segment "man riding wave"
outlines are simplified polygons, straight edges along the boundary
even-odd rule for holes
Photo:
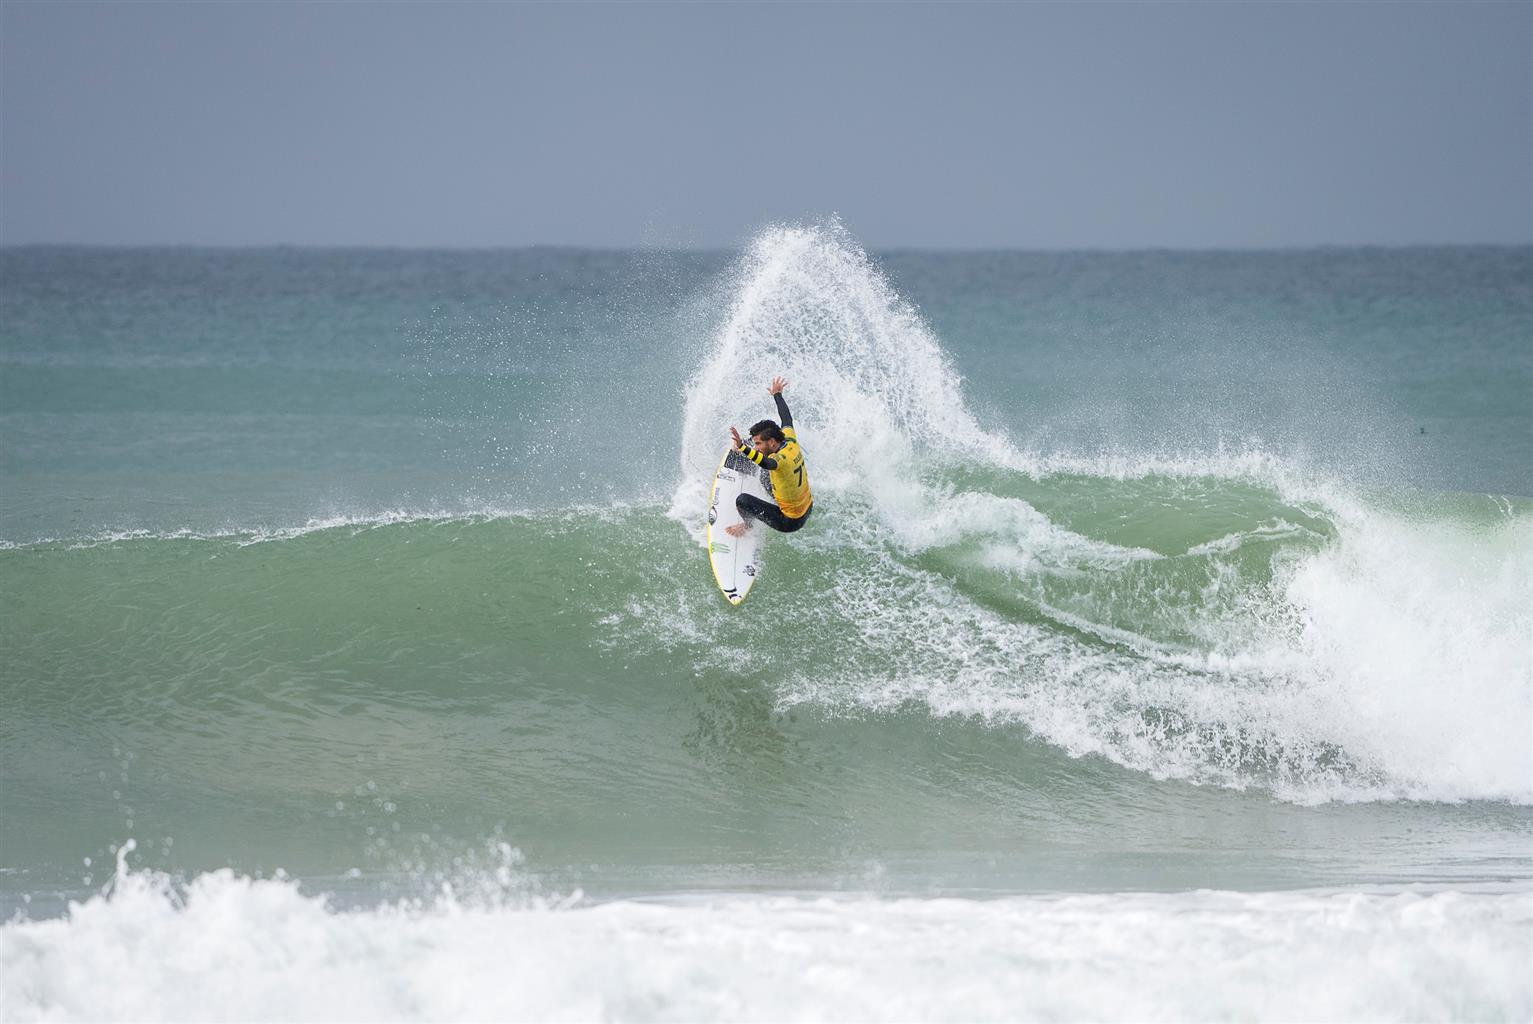
[[[769,420],[759,421],[750,428],[750,443],[745,443],[735,426],[730,428],[731,440],[742,455],[770,472],[771,491],[777,503],[773,504],[749,494],[741,494],[736,499],[736,508],[747,521],[726,528],[725,533],[735,537],[743,536],[752,524],[747,520],[756,519],[781,532],[791,533],[804,526],[814,505],[804,465],[804,456],[796,436],[791,414],[782,393],[787,383],[782,377],[774,377],[768,389],[775,402],[782,424]]]

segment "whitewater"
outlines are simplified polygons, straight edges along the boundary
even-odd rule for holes
[[[1533,513],[1526,249],[1230,254],[867,254],[839,223],[768,227],[737,254],[0,251],[5,459],[0,465],[0,910],[0,1017],[7,1019],[1527,1020],[1533,1003]],[[728,430],[770,414],[771,376],[784,375],[817,497],[813,527],[769,543],[759,586],[737,610],[715,593],[701,545],[707,488]]]
[[[1465,704],[1506,713],[1509,723],[1533,723],[1527,639],[1533,632],[1533,527],[1524,511],[1489,499],[1472,516],[1415,516],[1367,502],[1324,473],[1306,473],[1261,452],[1094,458],[1025,452],[980,424],[963,399],[961,378],[915,309],[891,292],[860,250],[836,234],[792,229],[765,235],[750,253],[744,282],[706,363],[688,386],[680,484],[669,514],[696,533],[717,446],[715,428],[760,391],[759,366],[775,366],[803,384],[794,394],[816,452],[816,480],[853,512],[825,531],[835,551],[892,552],[843,569],[835,593],[811,604],[857,635],[859,651],[914,646],[885,680],[810,670],[789,682],[787,700],[883,707],[918,700],[940,713],[1017,718],[1073,754],[1098,753],[1140,770],[1241,784],[1254,777],[1252,762],[1277,769],[1284,792],[1299,798],[1425,797],[1533,800],[1533,770],[1524,729],[1486,730],[1463,718]],[[1101,504],[1198,502],[1200,518],[1224,517],[1228,531],[1197,544],[1168,521],[1133,544],[1118,538],[1050,519],[1034,503],[1083,477]],[[1033,597],[1036,613],[1054,624],[998,615],[971,591],[998,576]],[[919,606],[936,627],[912,638],[892,613]],[[1248,545],[1277,548],[1259,569],[1240,550]],[[1094,634],[1103,644],[1079,645],[1054,623]],[[923,571],[922,556],[945,563],[937,574]],[[1117,610],[1130,587],[1135,608]],[[1064,581],[1092,573],[1088,587]]]

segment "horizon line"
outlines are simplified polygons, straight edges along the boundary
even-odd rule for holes
[[[0,251],[53,249],[136,251],[141,250],[191,250],[241,252],[272,251],[353,252],[408,252],[475,253],[543,251],[609,253],[658,252],[705,255],[740,252],[749,246],[749,241],[731,245],[704,245],[544,243],[471,245],[449,244],[342,243],[62,242],[44,241],[36,242],[0,242]],[[1067,254],[1204,253],[1266,253],[1365,250],[1405,251],[1409,250],[1490,248],[1501,249],[1533,248],[1533,238],[1525,241],[1439,242],[1336,242],[1269,245],[1219,245],[1197,246],[1159,245],[1114,246],[958,245],[861,245],[865,251],[884,253],[965,254],[1004,253]]]

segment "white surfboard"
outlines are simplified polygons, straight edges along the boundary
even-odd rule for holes
[[[743,521],[735,505],[736,496],[749,493],[770,502],[771,497],[765,471],[732,449],[727,451],[718,469],[712,486],[708,517],[707,541],[712,569],[719,588],[732,605],[738,605],[749,592],[759,572],[761,545],[769,528],[763,523],[753,520],[751,529],[741,537],[732,537],[725,532],[728,527]]]

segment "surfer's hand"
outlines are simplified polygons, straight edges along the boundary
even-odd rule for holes
[[[737,429],[731,425],[730,432],[735,447],[738,448],[743,447],[744,443],[742,438]]]
[[[780,377],[774,377],[768,388],[768,393],[775,396],[780,393],[787,385],[787,381]]]

